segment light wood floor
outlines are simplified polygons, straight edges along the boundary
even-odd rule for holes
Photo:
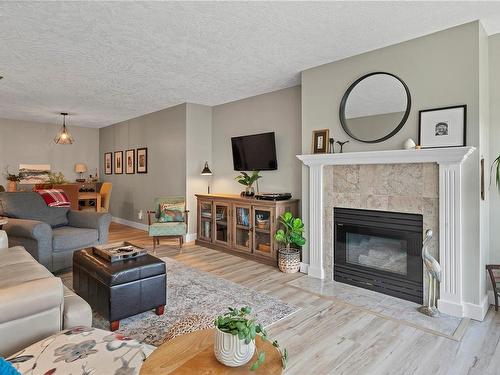
[[[299,312],[273,325],[269,330],[270,336],[279,340],[280,344],[288,349],[290,358],[286,374],[482,374],[500,374],[500,313],[496,313],[491,308],[484,322],[472,321],[463,339],[459,342],[405,325],[398,321],[384,318],[344,302],[324,298],[287,285],[293,279],[306,276],[302,274],[288,275],[281,273],[278,269],[234,256],[190,244],[184,246],[182,253],[178,250],[176,241],[162,240],[162,245],[157,248],[156,256],[168,256],[191,266],[276,297],[302,308]],[[111,227],[110,242],[126,240],[152,248],[152,242],[144,231],[113,223]]]

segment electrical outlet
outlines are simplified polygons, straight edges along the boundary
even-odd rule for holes
[[[142,220],[143,216],[143,210],[139,210],[137,215],[139,220]]]

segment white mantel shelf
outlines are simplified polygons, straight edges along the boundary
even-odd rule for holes
[[[462,219],[462,163],[475,151],[474,147],[452,147],[446,148],[421,149],[417,150],[396,150],[304,155],[296,155],[302,162],[309,167],[309,221],[308,225],[309,239],[309,262],[308,272],[310,276],[323,279],[325,275],[323,260],[324,251],[332,251],[332,249],[323,249],[323,214],[324,210],[323,201],[323,167],[334,165],[389,164],[424,163],[437,163],[439,167],[439,259],[442,269],[442,280],[440,284],[440,298],[438,302],[438,306],[441,312],[460,317],[467,316],[481,321],[487,310],[487,304],[478,306],[465,303],[463,298],[464,282],[462,275],[463,258]],[[333,275],[327,275],[329,279]]]
[[[448,148],[432,148],[426,149],[370,151],[326,154],[313,154],[297,155],[297,158],[301,160],[306,166],[330,165],[382,164],[407,163],[424,163],[428,162],[445,163],[461,163],[476,149],[473,147],[450,147]]]

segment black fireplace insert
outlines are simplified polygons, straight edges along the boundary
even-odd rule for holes
[[[414,214],[360,209],[334,208],[335,241],[334,254],[334,280],[372,290],[421,304],[423,300],[423,265],[421,255],[423,228],[423,217],[419,214]]]

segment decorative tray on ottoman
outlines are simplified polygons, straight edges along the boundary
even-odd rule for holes
[[[128,242],[119,242],[121,243],[107,244],[109,245],[96,246],[92,248],[94,254],[111,262],[126,260],[139,257],[147,254],[147,250],[143,248],[139,247]]]

